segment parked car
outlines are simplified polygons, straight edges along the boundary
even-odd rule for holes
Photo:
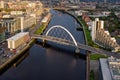
[[[7,56],[9,58],[11,58],[13,54],[14,53],[8,53]]]
[[[3,54],[4,52],[4,48],[0,48],[0,54]]]

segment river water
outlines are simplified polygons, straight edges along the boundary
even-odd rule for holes
[[[86,74],[86,62],[85,58],[81,57],[83,56],[79,57],[74,56],[75,52],[75,48],[73,47],[61,45],[54,43],[49,42],[44,46],[46,47],[43,47],[39,44],[35,44],[30,48],[28,57],[23,61],[16,67],[12,67],[9,69],[4,73],[0,76],[0,80],[85,80]],[[84,36],[82,31],[76,31],[75,20],[74,18],[65,13],[60,12],[56,11],[51,11],[51,12],[53,15],[49,24],[47,28],[44,33],[45,34],[48,29],[52,26],[56,25],[60,25],[63,26],[68,29],[75,38],[77,42],[79,42],[85,44]],[[86,54],[84,50],[80,50],[80,54],[81,54],[85,55]]]

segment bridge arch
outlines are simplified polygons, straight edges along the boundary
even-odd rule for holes
[[[60,28],[67,32],[69,34],[73,41],[75,46],[77,47],[78,46],[76,41],[72,34],[71,35],[70,31],[68,31],[65,27],[58,25],[54,25],[56,26],[51,26],[53,27],[49,28],[45,35],[46,36],[48,36],[49,32],[53,29],[58,28]]]

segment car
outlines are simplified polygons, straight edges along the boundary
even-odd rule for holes
[[[4,48],[0,48],[0,54],[3,54],[4,52]]]
[[[2,57],[2,58],[6,58],[7,56],[5,53]]]
[[[5,44],[5,42],[1,43],[4,44]]]
[[[10,58],[12,57],[13,53],[11,53],[11,52],[7,54],[7,57]]]

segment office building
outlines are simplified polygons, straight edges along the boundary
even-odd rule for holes
[[[20,33],[19,33],[7,39],[8,47],[10,50],[15,52],[20,50],[23,49],[23,48],[30,40],[29,32],[22,32]]]
[[[100,69],[99,74],[100,72],[99,77],[100,79],[98,80],[120,80],[120,59],[117,59],[111,56],[111,57],[106,58],[108,59],[102,58],[99,60],[99,71]]]
[[[14,33],[16,31],[15,26],[15,19],[12,17],[6,17],[2,16],[4,17],[0,19],[1,27],[6,27],[6,28],[5,32],[10,33]]]
[[[35,24],[36,24],[36,17],[28,15],[26,16],[24,16],[20,17],[20,19],[21,31],[22,32],[27,31],[25,30],[31,27]]]

